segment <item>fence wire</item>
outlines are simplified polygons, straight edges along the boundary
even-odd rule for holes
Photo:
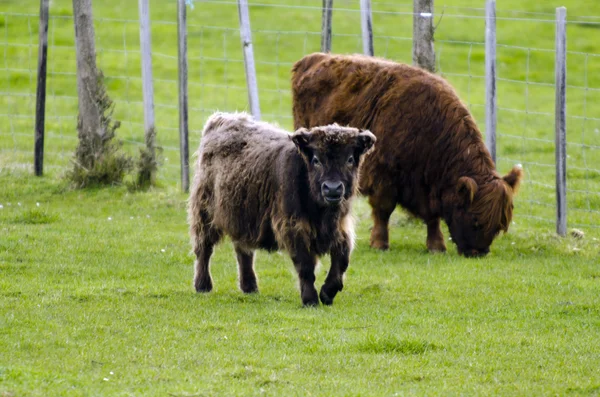
[[[555,221],[554,147],[554,14],[505,12],[498,10],[498,106],[497,167],[503,175],[517,162],[524,166],[526,177],[516,202],[517,222],[551,224]],[[215,110],[248,110],[243,58],[237,21],[237,4],[233,1],[196,1],[194,10],[188,10],[189,114],[191,151],[197,147],[204,121]],[[600,108],[592,105],[600,101],[600,54],[590,53],[574,39],[568,45],[568,107],[567,144],[568,221],[570,227],[600,228]],[[301,56],[320,50],[320,28],[321,8],[308,1],[296,1],[292,5],[279,2],[250,2],[255,55],[262,118],[290,129],[292,125],[290,84],[290,68]],[[3,76],[0,82],[0,167],[32,169],[37,59],[38,14],[0,13]],[[114,117],[122,122],[118,134],[128,151],[134,153],[144,146],[142,89],[138,21],[134,14],[121,18],[107,17],[96,11],[95,25],[98,63],[104,74],[109,94],[115,102]],[[59,174],[67,168],[77,143],[77,113],[76,64],[72,16],[54,15],[51,6],[49,28],[45,170]],[[449,80],[473,113],[483,133],[485,96],[484,57],[484,8],[444,7],[442,12],[437,11],[435,48],[438,73]],[[174,185],[179,182],[177,51],[176,12],[172,16],[154,14],[151,23],[152,32],[157,138],[164,151],[159,178]],[[376,55],[402,62],[411,62],[412,5],[373,1],[374,46]],[[334,8],[332,48],[335,53],[357,53],[362,51],[358,0],[352,0]],[[516,33],[503,41],[501,31],[516,31],[529,24],[545,37],[546,48],[533,47]],[[582,31],[569,31],[584,34],[589,24],[600,27],[600,17],[576,17],[569,24]],[[460,36],[458,27],[466,23],[471,27],[469,35]],[[295,26],[284,25],[291,19],[299,21]]]

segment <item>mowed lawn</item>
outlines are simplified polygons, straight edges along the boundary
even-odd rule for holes
[[[398,211],[393,215],[390,252],[375,252],[368,247],[370,211],[365,199],[355,200],[358,237],[344,288],[331,307],[302,308],[293,265],[285,253],[257,253],[256,262],[260,293],[248,297],[237,289],[237,268],[230,241],[222,242],[212,259],[214,291],[207,295],[195,294],[192,285],[193,270],[186,224],[185,196],[178,186],[175,1],[151,2],[159,143],[165,148],[158,187],[143,193],[131,192],[124,186],[76,191],[61,179],[75,145],[76,97],[71,0],[52,0],[46,177],[31,176],[31,159],[35,81],[38,1],[7,0],[0,4],[0,27],[5,76],[0,76],[0,306],[0,396],[174,396],[287,395],[310,396],[475,395],[600,395],[600,248],[599,243],[600,173],[597,96],[600,85],[600,58],[583,54],[600,54],[596,24],[569,24],[569,57],[569,188],[569,225],[583,230],[583,237],[558,238],[554,233],[553,115],[553,89],[553,52],[554,24],[509,18],[552,19],[555,6],[565,5],[576,21],[596,21],[589,15],[600,15],[600,4],[594,1],[539,2],[528,4],[515,0],[499,2],[498,42],[512,47],[499,50],[499,99],[500,109],[499,168],[504,174],[516,161],[524,164],[527,178],[515,202],[516,214],[508,234],[499,237],[486,258],[459,258],[444,226],[449,252],[439,256],[425,252],[425,226]],[[196,1],[190,17],[190,101],[191,147],[196,148],[203,122],[214,109],[231,110],[248,108],[234,1]],[[320,25],[319,1],[286,1],[287,8],[270,7],[278,1],[251,2],[263,118],[290,128],[289,66],[304,54],[318,49]],[[143,138],[136,2],[96,1],[98,56],[111,95],[116,101],[115,116],[124,122],[118,135],[126,140],[125,149],[135,154]],[[483,130],[483,46],[466,43],[483,41],[483,19],[462,17],[482,12],[458,7],[483,7],[483,1],[439,0],[435,7],[446,8],[436,34],[439,66],[472,109]],[[410,61],[410,39],[412,15],[375,13],[376,53],[401,61]],[[344,11],[334,12],[334,51],[361,51],[356,1],[335,1]],[[409,4],[374,3],[374,10],[410,12]],[[320,289],[330,262],[324,257],[316,282]]]

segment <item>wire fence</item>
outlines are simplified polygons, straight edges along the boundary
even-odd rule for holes
[[[554,13],[521,13],[497,10],[498,43],[497,47],[498,81],[497,169],[504,174],[516,163],[524,164],[526,178],[516,202],[517,222],[547,224],[550,231],[555,220],[554,99]],[[600,101],[600,54],[589,52],[589,41],[574,39],[600,27],[600,17],[583,16],[569,19],[567,94],[567,193],[569,227],[600,228],[600,108],[594,105]],[[196,1],[194,9],[188,11],[188,64],[190,145],[193,151],[197,147],[204,121],[215,110],[248,110],[243,57],[237,20],[237,1]],[[282,3],[273,1],[249,2],[262,118],[279,124],[288,129],[292,128],[290,77],[291,65],[305,54],[319,50],[321,41],[321,8],[306,0]],[[37,56],[38,14],[0,12],[0,49],[3,53],[3,75],[0,79],[0,168],[33,169],[33,149]],[[144,128],[139,31],[139,23],[135,15],[119,18],[105,17],[100,10],[95,10],[96,41],[99,67],[103,70],[109,94],[116,103],[114,117],[122,123],[117,135],[123,140],[125,149],[133,153],[144,145]],[[484,8],[446,7],[436,11],[435,51],[437,71],[451,82],[474,115],[483,133],[485,118],[485,12]],[[67,168],[77,143],[77,108],[76,63],[72,16],[53,14],[51,6],[49,26],[45,168],[57,175]],[[165,184],[179,184],[178,85],[177,78],[177,28],[175,8],[169,8],[169,13],[151,14],[157,141],[163,149],[159,177]],[[412,41],[412,4],[372,2],[375,55],[410,64]],[[332,51],[338,53],[362,53],[359,0],[334,2]],[[519,32],[535,32],[539,37],[534,41]]]

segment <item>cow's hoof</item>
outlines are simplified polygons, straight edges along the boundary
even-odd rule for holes
[[[445,248],[441,249],[433,248],[434,249],[429,248],[428,251],[433,254],[444,254],[446,253],[446,249]]]
[[[384,251],[389,250],[389,244],[388,242],[380,241],[372,241],[370,244],[371,247],[378,250]]]
[[[427,241],[427,248],[430,253],[445,253],[446,251],[446,247],[444,242],[441,238],[440,240],[437,240]]]

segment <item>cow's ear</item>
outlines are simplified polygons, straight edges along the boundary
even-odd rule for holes
[[[359,133],[357,140],[358,142],[358,148],[360,152],[360,154],[364,154],[371,150],[371,149],[374,145],[376,141],[376,138],[374,134],[367,130],[364,130]]]
[[[504,175],[503,179],[512,189],[514,193],[516,193],[520,184],[521,180],[523,176],[523,169],[521,165],[520,164],[515,166],[514,166],[510,172],[505,176]]]
[[[291,139],[299,150],[303,153],[305,151],[310,142],[310,133],[308,129],[304,128],[299,128],[291,137]]]
[[[457,184],[457,193],[462,203],[467,207],[471,204],[478,189],[476,182],[472,178],[468,177],[459,177]]]

